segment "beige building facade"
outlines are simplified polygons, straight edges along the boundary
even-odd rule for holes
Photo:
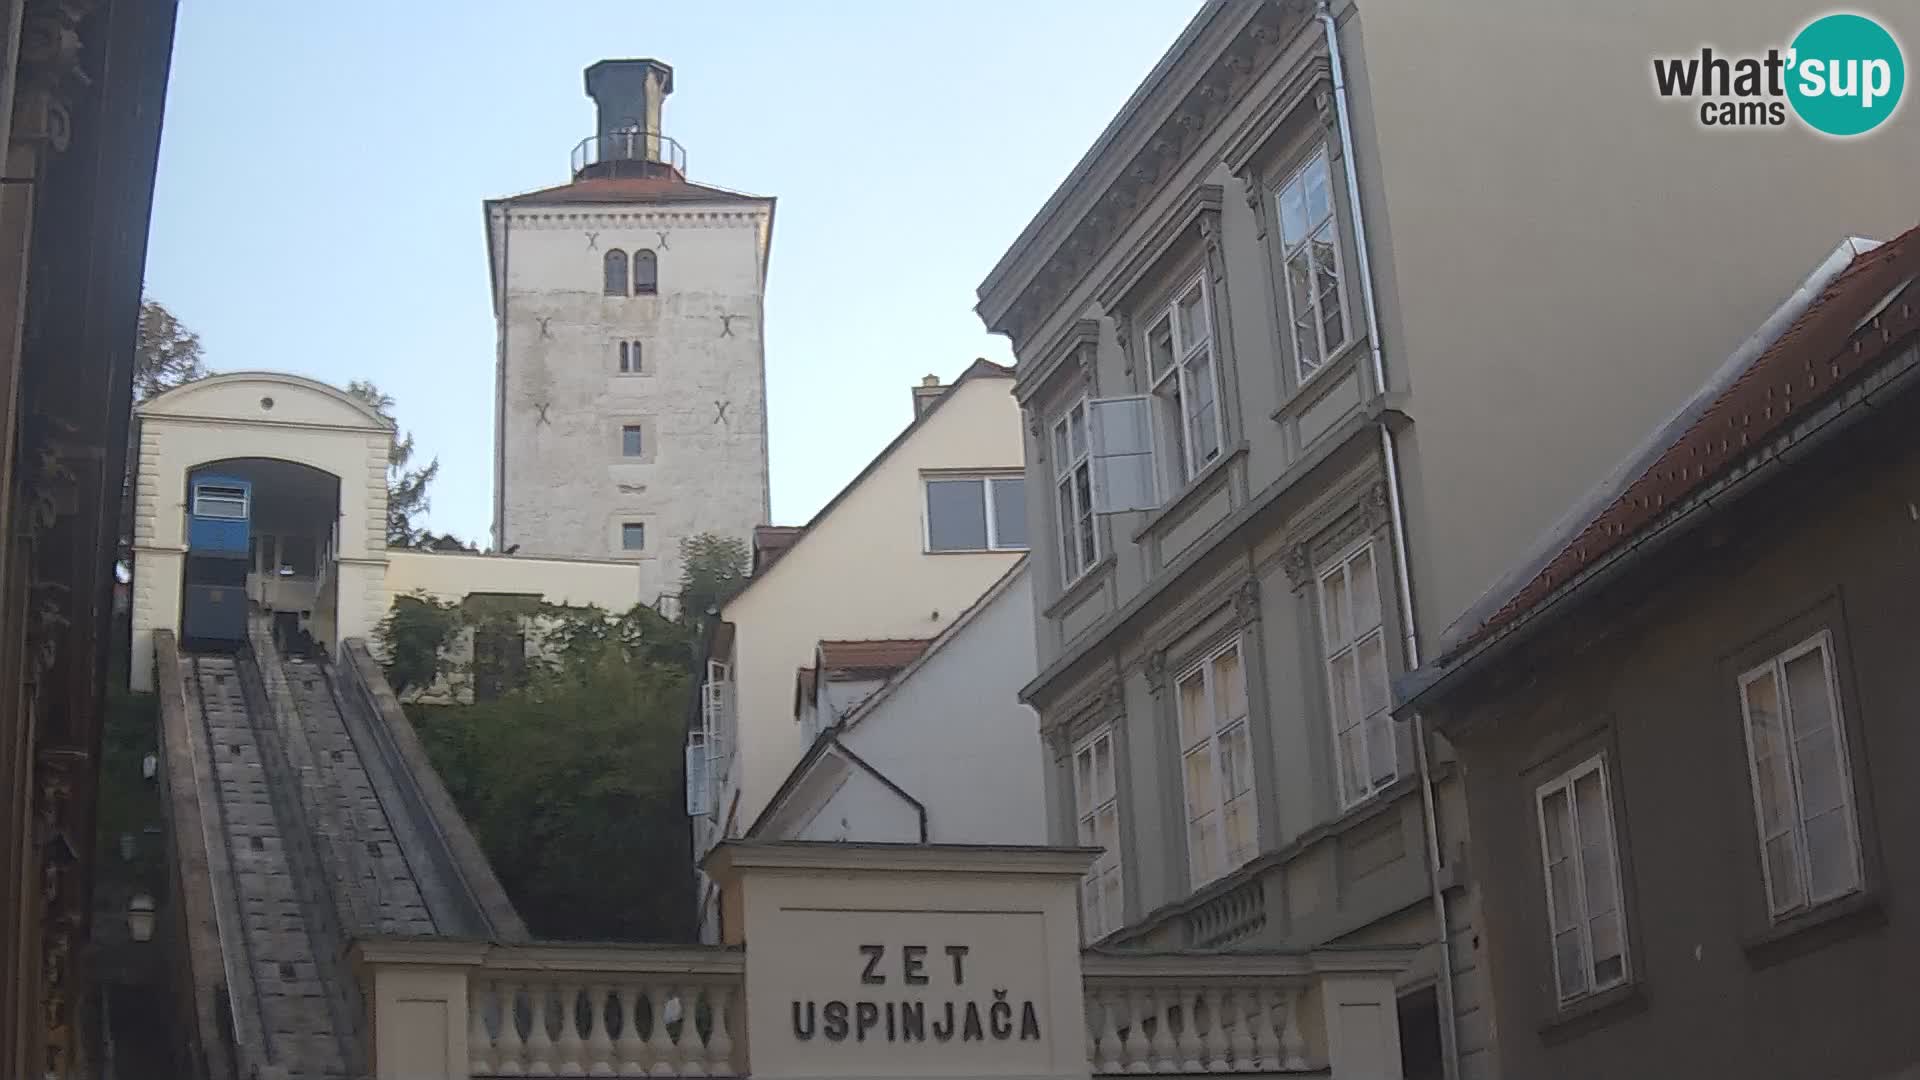
[[[763,549],[748,587],[722,607],[708,640],[701,708],[692,723],[689,768],[696,858],[723,840],[744,836],[822,728],[839,717],[802,716],[809,697],[799,690],[804,669],[818,668],[822,645],[856,646],[871,652],[911,652],[903,660],[860,661],[899,668],[945,630],[1018,561],[1026,549],[1020,422],[1010,370],[977,360],[949,386],[916,388],[912,423],[776,553]],[[710,939],[718,934],[718,887],[703,881],[703,921]],[[829,697],[829,712],[851,708],[855,700]]]
[[[1033,539],[1039,674],[1025,689],[1047,740],[1053,837],[1113,851],[1085,931],[1114,946],[1242,948],[1393,941],[1422,947],[1400,984],[1408,1077],[1495,1075],[1458,774],[1446,742],[1388,717],[1389,681],[1646,428],[1729,353],[1843,233],[1888,237],[1913,218],[1920,151],[1910,109],[1873,137],[1841,143],[1801,130],[1705,131],[1693,106],[1657,96],[1650,68],[1654,56],[1785,43],[1808,15],[1785,3],[1604,8],[1568,3],[1482,5],[1471,11],[1366,1],[1326,4],[1209,2],[982,284],[980,313],[1017,351]],[[1920,38],[1896,13],[1895,33]]]

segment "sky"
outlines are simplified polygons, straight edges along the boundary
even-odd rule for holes
[[[912,418],[909,388],[929,373],[951,381],[976,357],[1012,363],[1006,339],[987,334],[974,310],[975,288],[1194,15],[1198,0],[701,0],[579,0],[533,5],[495,0],[334,0],[182,0],[164,127],[147,270],[147,292],[200,335],[212,370],[281,369],[339,384],[365,377],[396,399],[396,416],[423,456],[440,461],[427,525],[486,545],[491,514],[494,348],[481,201],[566,182],[570,149],[594,129],[581,71],[597,59],[652,56],[676,69],[662,128],[686,147],[689,179],[779,199],[766,306],[773,522],[804,523]]]

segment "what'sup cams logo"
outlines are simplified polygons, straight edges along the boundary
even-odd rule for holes
[[[1778,128],[1787,125],[1790,114],[1818,133],[1841,138],[1868,134],[1881,126],[1898,110],[1906,84],[1905,60],[1898,41],[1881,23],[1860,14],[1836,13],[1819,17],[1802,28],[1785,48],[1771,48],[1759,55],[1722,55],[1708,45],[1696,55],[1653,58],[1651,71],[1659,97],[1698,101],[1698,120],[1704,128]]]

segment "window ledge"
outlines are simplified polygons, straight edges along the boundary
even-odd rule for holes
[[[1148,513],[1147,519],[1130,535],[1131,542],[1137,544],[1167,521],[1178,516],[1200,498],[1201,493],[1210,491],[1214,484],[1225,474],[1231,463],[1245,456],[1249,449],[1248,441],[1242,440],[1234,445],[1187,483],[1181,492],[1165,505]]]
[[[1741,944],[1752,967],[1763,968],[1803,955],[1807,952],[1880,928],[1886,924],[1887,916],[1881,895],[1876,891],[1869,890],[1826,902],[1818,907],[1781,921],[1742,939]]]
[[[1045,618],[1054,619],[1067,610],[1076,606],[1096,589],[1099,583],[1108,576],[1116,562],[1116,555],[1109,553],[1085,572],[1064,590],[1058,598],[1044,608],[1041,613]]]
[[[1340,349],[1332,359],[1304,380],[1294,384],[1291,393],[1286,395],[1270,416],[1276,422],[1284,421],[1290,415],[1301,411],[1347,373],[1359,367],[1362,358],[1368,354],[1367,339],[1364,334],[1358,334]]]
[[[923,549],[922,554],[933,556],[973,555],[1023,555],[1028,554],[1030,549],[1025,547],[1005,547],[1001,548],[927,549]]]
[[[1642,985],[1635,981],[1575,1001],[1559,1009],[1539,1026],[1538,1032],[1543,1044],[1552,1045],[1567,1042],[1645,1010],[1649,1005]]]

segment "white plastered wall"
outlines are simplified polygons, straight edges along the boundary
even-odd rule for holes
[[[152,690],[154,630],[179,630],[186,540],[185,505],[188,473],[205,464],[229,459],[264,458],[295,462],[330,473],[340,481],[337,619],[329,648],[337,648],[339,638],[369,635],[385,611],[388,554],[385,542],[386,474],[393,427],[362,402],[327,384],[284,373],[241,372],[218,375],[164,393],[137,409],[140,431],[133,545],[132,656],[129,679],[136,690]]]
[[[706,531],[746,541],[769,514],[762,296],[771,201],[492,206],[490,216],[504,348],[498,406],[497,545],[531,554],[631,560],[637,564],[646,601],[678,590],[680,541]],[[658,260],[658,295],[603,296],[603,257],[611,250],[654,250]],[[618,360],[621,341],[642,343],[642,371],[623,375]],[[621,523],[642,524],[646,546],[637,552],[622,549]],[[640,427],[645,451],[632,459],[622,453],[622,428]]]

